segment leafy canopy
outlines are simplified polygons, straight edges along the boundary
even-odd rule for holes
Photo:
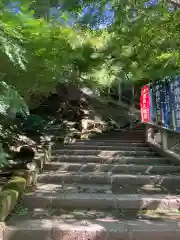
[[[75,82],[78,84],[84,84],[94,88],[102,88],[116,84],[122,81],[135,81],[143,79],[151,79],[162,78],[168,75],[174,75],[179,73],[180,59],[180,38],[179,31],[180,17],[179,10],[172,11],[166,1],[162,1],[156,5],[148,4],[143,0],[136,1],[130,0],[88,1],[46,1],[46,4],[42,5],[40,0],[34,2],[19,1],[15,7],[11,5],[1,3],[0,24],[0,54],[1,60],[0,73],[3,74],[3,79],[6,83],[15,87],[21,95],[27,99],[34,93],[41,94],[47,94],[53,90],[58,82]],[[46,15],[50,10],[56,9],[56,14]]]

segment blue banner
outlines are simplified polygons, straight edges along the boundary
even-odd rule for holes
[[[160,84],[160,115],[161,119],[160,122],[164,127],[165,115],[165,86],[163,82]]]
[[[171,117],[172,127],[175,131],[176,130],[176,126],[175,115],[175,105],[174,90],[174,79],[171,79],[170,84],[169,82],[170,88],[170,101],[171,113]]]
[[[170,97],[170,88],[169,81],[167,81],[164,86],[165,101],[164,102],[164,126],[167,128],[171,128],[171,114],[172,110],[171,112]]]
[[[155,87],[156,102],[156,124],[159,124],[161,121],[161,108],[160,93],[160,87],[161,87],[159,83],[157,83]]]
[[[176,76],[178,77],[175,77],[174,83],[173,87],[174,87],[174,109],[175,115],[174,113],[175,117],[175,128],[177,132],[180,132],[180,76]]]
[[[164,125],[167,129],[168,128],[170,127],[170,109],[169,102],[170,104],[169,97],[169,93],[168,88],[169,86],[167,82],[165,85],[165,90],[164,88],[165,92],[165,96],[164,109]]]
[[[157,81],[150,84],[149,85],[149,90],[150,110],[150,121],[157,124],[161,124],[165,126],[167,128],[173,129],[178,132],[180,132],[180,76],[178,76],[173,78],[169,77],[164,79],[164,81],[160,82]]]

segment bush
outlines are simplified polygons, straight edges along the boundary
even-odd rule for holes
[[[45,122],[39,115],[35,115],[35,114],[33,115],[29,115],[25,121],[24,120],[23,127],[23,131],[27,132],[26,133],[34,135],[35,134],[42,133],[44,129],[44,126]]]

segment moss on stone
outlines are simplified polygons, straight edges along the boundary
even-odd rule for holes
[[[24,190],[26,185],[26,179],[21,177],[14,177],[12,178],[5,184],[3,189],[5,190],[10,189],[14,190],[21,194]]]
[[[0,221],[4,221],[10,213],[11,213],[15,206],[16,206],[19,195],[18,191],[12,190],[14,189],[10,189],[8,190],[7,190],[0,192]]]

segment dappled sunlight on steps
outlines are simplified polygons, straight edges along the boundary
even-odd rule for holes
[[[22,229],[17,234],[15,240],[21,240],[28,239],[28,229],[31,229],[32,239],[53,240],[128,240],[150,240],[154,239],[163,240],[172,240],[180,239],[180,220],[176,216],[176,219],[161,218],[157,219],[148,217],[153,211],[164,211],[169,214],[180,209],[180,166],[175,165],[171,160],[159,155],[157,152],[152,151],[145,142],[145,134],[144,127],[136,128],[130,130],[120,131],[116,131],[88,140],[77,141],[71,144],[64,144],[56,143],[52,152],[52,156],[51,161],[46,164],[44,172],[39,175],[37,187],[35,192],[27,192],[23,197],[23,205],[28,208],[29,214],[25,217],[19,218],[16,215],[9,219],[9,227]],[[27,236],[23,239],[22,236]]]

